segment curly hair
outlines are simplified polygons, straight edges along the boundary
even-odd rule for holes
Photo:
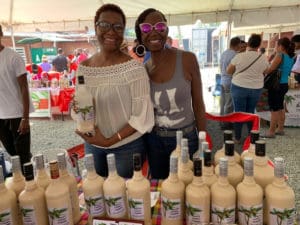
[[[160,11],[153,8],[149,8],[145,10],[138,16],[138,17],[135,23],[135,29],[136,37],[138,41],[138,43],[142,44],[141,31],[139,25],[145,21],[146,17],[150,14],[154,12],[156,12],[160,13],[165,23],[166,21],[167,23],[167,20],[164,14]]]
[[[118,6],[114,4],[105,4],[101,6],[96,12],[94,19],[94,24],[96,27],[96,22],[97,24],[99,18],[101,14],[101,13],[109,11],[117,13],[121,15],[124,25],[125,28],[126,24],[126,18],[124,13],[122,9]]]

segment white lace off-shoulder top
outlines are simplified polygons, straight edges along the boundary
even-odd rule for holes
[[[154,114],[150,94],[149,78],[143,65],[133,59],[124,63],[103,67],[91,67],[80,65],[77,71],[77,76],[84,76],[86,85],[95,99],[96,123],[103,135],[108,138],[112,136],[128,123],[138,131],[119,142],[109,147],[110,148],[114,148],[128,143],[140,137],[145,133],[151,131],[154,124]]]

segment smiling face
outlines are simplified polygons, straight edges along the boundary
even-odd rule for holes
[[[159,51],[164,48],[168,35],[168,28],[164,31],[158,31],[153,27],[152,27],[152,31],[148,33],[141,33],[141,36],[143,44],[151,51]],[[152,26],[160,26],[160,22],[165,22],[161,13],[156,11],[155,11],[146,16],[146,17],[142,24],[143,24],[147,23],[152,25]]]
[[[119,50],[121,45],[123,41],[124,29],[125,31],[124,23],[122,17],[119,13],[111,11],[106,11],[101,13],[99,17],[98,22],[95,26],[96,31],[96,35],[102,51],[114,51]]]

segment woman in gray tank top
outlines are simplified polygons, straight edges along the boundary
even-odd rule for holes
[[[172,152],[176,147],[176,130],[182,130],[184,138],[188,138],[190,159],[198,148],[198,138],[197,131],[206,131],[205,108],[202,95],[202,87],[200,73],[197,59],[194,54],[166,46],[166,42],[168,35],[168,29],[166,17],[160,11],[150,8],[141,13],[136,21],[135,28],[137,39],[141,43],[151,52],[151,58],[146,62],[146,66],[150,80],[151,96],[154,105],[155,125],[151,133],[145,136],[148,150],[148,159],[152,178],[165,179],[169,174],[169,159]]]

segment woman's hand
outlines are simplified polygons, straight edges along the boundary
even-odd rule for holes
[[[29,120],[28,118],[22,118],[19,125],[18,131],[20,134],[21,135],[28,133],[30,131],[30,127]]]
[[[95,126],[94,134],[88,133],[83,133],[77,130],[75,132],[88,143],[91,144],[96,145],[102,147],[108,147],[112,145],[111,141],[110,143],[110,138],[106,138],[101,132],[97,126]]]

